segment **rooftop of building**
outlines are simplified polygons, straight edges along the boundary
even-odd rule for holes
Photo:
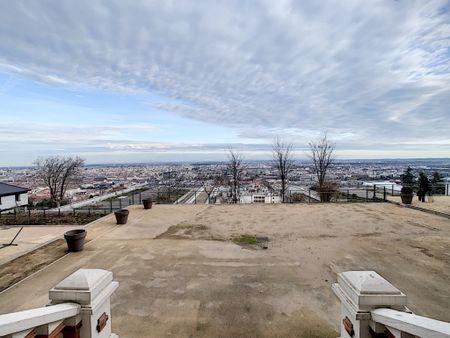
[[[14,185],[1,182],[0,183],[0,197],[5,196],[23,193],[25,193],[29,191],[29,189],[17,186]]]
[[[339,324],[339,302],[330,288],[338,272],[352,270],[375,270],[408,296],[408,307],[417,314],[450,322],[448,309],[450,302],[450,219],[387,203],[350,203],[346,204],[216,205],[157,205],[148,211],[139,206],[131,206],[128,225],[116,225],[112,215],[103,218],[88,227],[88,232],[98,232],[82,252],[69,254],[0,294],[0,314],[46,305],[48,301],[48,290],[79,268],[100,268],[112,271],[121,285],[112,298],[113,332],[125,337],[336,337]],[[233,242],[231,238],[239,238],[243,235],[266,235],[270,240],[268,249]]]

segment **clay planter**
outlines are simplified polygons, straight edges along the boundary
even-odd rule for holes
[[[401,197],[402,203],[407,204],[411,204],[413,199],[414,194],[407,194],[401,193]]]
[[[122,209],[114,212],[116,219],[117,224],[126,224],[128,219],[129,211],[126,209]]]
[[[149,199],[143,199],[142,202],[145,210],[146,209],[151,209],[152,207],[152,199],[148,198]]]
[[[82,229],[74,229],[76,230],[72,230],[65,232],[64,237],[67,243],[69,252],[75,252],[82,251],[84,247],[85,240],[86,234],[86,230]]]

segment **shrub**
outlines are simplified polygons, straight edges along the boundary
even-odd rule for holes
[[[333,199],[332,198],[336,196],[338,192],[338,188],[336,183],[331,182],[325,182],[322,187],[316,186],[316,190],[319,194],[321,203],[322,202],[329,202]]]
[[[413,193],[413,189],[410,187],[402,187],[401,192],[403,194],[411,194]]]

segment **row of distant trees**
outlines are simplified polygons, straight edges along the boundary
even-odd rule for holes
[[[48,187],[50,194],[50,204],[54,206],[59,207],[64,200],[66,192],[68,187],[76,183],[79,179],[81,170],[84,164],[84,160],[78,156],[72,157],[52,156],[54,157],[41,158],[35,161],[36,171],[37,177]],[[231,201],[238,204],[243,171],[245,167],[243,155],[231,149],[229,150],[228,161],[226,172],[220,172],[212,173],[203,179],[203,188],[209,199],[215,188],[219,185],[228,185],[230,189]],[[313,164],[313,170],[317,177],[317,185],[316,189],[319,193],[331,187],[326,178],[327,172],[333,161],[334,144],[328,138],[325,134],[317,140],[310,142],[308,155],[311,159]],[[280,195],[283,202],[287,201],[287,195],[290,174],[293,168],[293,160],[292,153],[293,147],[292,143],[287,143],[278,139],[274,142],[272,151],[273,155],[273,164],[277,171],[280,184]]]
[[[328,192],[333,188],[333,184],[327,181],[327,172],[334,159],[333,155],[335,147],[333,143],[329,140],[325,132],[319,139],[309,142],[309,149],[307,155],[312,160],[314,172],[317,178],[317,185],[315,188],[319,193],[321,200],[324,201],[328,199]],[[228,159],[227,171],[216,173],[203,182],[203,188],[209,199],[215,187],[225,184],[229,186],[232,203],[238,203],[243,171],[245,170],[245,163],[242,154],[230,148]],[[272,148],[273,164],[277,171],[278,177],[280,184],[280,197],[283,202],[287,202],[288,198],[287,194],[289,185],[289,178],[294,165],[293,156],[293,144],[277,139],[273,144]]]
[[[400,177],[403,187],[407,187],[414,191],[418,192],[420,195],[424,195],[428,193],[433,191],[440,194],[445,193],[445,189],[443,177],[438,171],[434,171],[429,177],[424,171],[420,171],[417,177],[410,166],[408,166]]]

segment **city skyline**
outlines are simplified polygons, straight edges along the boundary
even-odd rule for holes
[[[79,155],[92,164],[111,163],[225,160],[230,145],[251,161],[271,158],[271,143],[278,136],[294,144],[295,158],[305,158],[308,142],[326,131],[337,146],[337,159],[428,158],[450,158],[450,61],[449,40],[450,5],[448,1],[381,1],[369,4],[356,1],[342,3],[328,2],[320,4],[286,1],[240,2],[172,2],[110,3],[17,1],[0,3],[0,166],[30,165],[37,157],[55,155]]]

